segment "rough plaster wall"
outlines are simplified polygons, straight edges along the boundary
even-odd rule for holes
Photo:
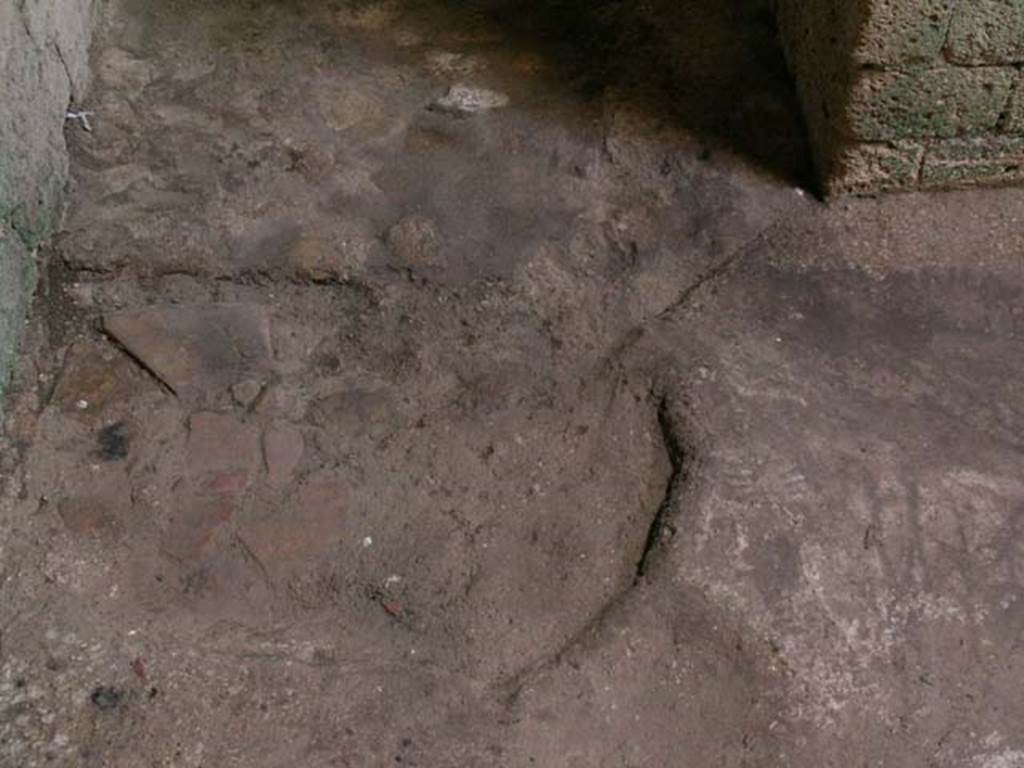
[[[59,222],[67,170],[67,155],[63,134],[64,116],[69,104],[80,100],[88,83],[88,52],[96,0],[0,0],[0,404],[8,377],[18,334],[33,287],[35,276],[34,253],[39,244],[52,233]]]
[[[856,0],[779,0],[780,33],[803,101],[825,190],[829,194],[1024,181],[1024,88],[1021,84],[1024,61],[1024,0]],[[841,5],[850,9],[838,35],[832,17]],[[828,116],[823,116],[822,104],[828,104]]]

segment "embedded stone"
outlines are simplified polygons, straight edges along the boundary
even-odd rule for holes
[[[240,524],[240,535],[248,548],[266,565],[298,561],[310,562],[334,552],[343,536],[349,488],[336,478],[328,476],[317,476],[307,480],[290,502],[257,519]]]
[[[434,101],[433,107],[441,111],[467,115],[479,113],[507,106],[510,100],[506,94],[483,88],[478,88],[462,85],[452,85],[446,94]]]
[[[229,496],[219,496],[215,495],[201,496],[188,495],[183,498],[177,508],[173,511],[170,524],[164,536],[163,547],[166,552],[180,559],[197,559],[207,554],[212,550],[216,535],[232,518],[236,509],[234,499]]]
[[[263,435],[263,452],[268,481],[271,486],[278,488],[284,487],[290,483],[302,458],[305,446],[303,434],[297,427],[287,424],[278,424],[268,429]]]
[[[442,238],[437,226],[431,219],[416,214],[402,219],[387,232],[387,244],[398,265],[411,268],[440,265]]]
[[[241,380],[265,374],[271,366],[272,354],[269,317],[262,305],[240,304],[154,306],[115,313],[104,318],[104,328],[148,369],[179,397],[197,400],[211,399]]]
[[[64,365],[55,387],[51,402],[62,411],[84,422],[97,421],[109,407],[127,402],[131,397],[146,386],[145,378],[128,357],[111,346],[97,343],[91,340],[83,340],[72,345],[66,354]]]
[[[263,385],[260,381],[253,379],[246,379],[234,385],[231,390],[235,403],[242,407],[248,407],[252,406],[263,391]]]
[[[112,527],[115,521],[109,510],[109,501],[102,498],[90,497],[77,497],[62,500],[57,507],[58,514],[67,529],[73,533],[85,536],[97,534]]]
[[[189,478],[196,484],[215,494],[238,494],[246,489],[258,466],[259,458],[259,434],[256,427],[242,422],[230,414],[202,412],[192,416],[189,423],[186,464]]]

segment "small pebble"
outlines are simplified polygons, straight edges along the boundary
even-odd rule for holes
[[[263,389],[263,385],[259,381],[253,380],[245,380],[235,384],[231,390],[235,403],[242,407],[248,407],[256,401]]]
[[[445,111],[466,114],[473,114],[507,106],[509,102],[508,96],[499,92],[481,88],[474,88],[462,85],[453,85],[446,94],[435,101],[433,107]]]
[[[124,695],[121,690],[112,686],[102,686],[95,689],[92,693],[90,697],[91,702],[100,710],[107,711],[117,708],[123,700]]]

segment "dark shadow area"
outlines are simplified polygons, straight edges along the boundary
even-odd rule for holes
[[[791,184],[814,188],[814,177],[802,114],[780,45],[771,0],[415,0],[402,4],[406,10],[444,11],[456,25],[461,17],[483,16],[498,24],[516,48],[536,50],[552,63],[568,87],[581,96],[596,99],[611,88],[708,143],[708,151],[727,150],[746,158],[771,175]],[[293,9],[298,27],[307,23],[309,4],[300,0],[241,0],[238,4],[257,12],[268,5]],[[344,9],[374,8],[372,0],[324,0],[325,7]],[[217,32],[237,44],[244,44],[245,28],[231,28]],[[141,18],[150,12],[146,0],[129,0],[136,8],[130,15]],[[259,52],[258,36],[249,42],[253,52]]]
[[[593,97],[612,87],[620,90],[707,141],[709,151],[720,148],[736,152],[785,182],[813,187],[810,153],[799,105],[777,36],[774,16],[767,0],[441,0],[449,7],[483,13],[495,20],[522,43],[537,47],[555,61],[574,90]]]

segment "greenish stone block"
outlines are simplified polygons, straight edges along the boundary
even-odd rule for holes
[[[982,184],[1001,184],[1018,183],[1024,180],[1024,137],[1007,137],[1003,136],[952,140],[938,143],[930,147],[926,153],[921,178],[921,185],[929,187],[943,187]]]
[[[853,58],[857,64],[881,67],[938,63],[944,46],[951,17],[958,4],[956,0],[872,0],[866,3],[862,1],[864,19]]]
[[[14,362],[17,344],[36,280],[35,265],[31,253],[11,229],[4,227],[0,234],[0,411],[2,411],[4,397]]]
[[[850,144],[840,148],[835,159],[832,173],[827,182],[826,194],[831,197],[847,194],[866,194],[882,191],[912,188],[917,182],[925,149],[923,143],[910,141],[899,142]]]
[[[861,73],[852,85],[846,120],[846,129],[852,138],[868,141],[932,138],[952,138],[972,135],[994,130],[1007,103],[1011,88],[1018,76],[1013,68],[990,67],[972,68],[943,67],[918,71],[866,71]]]
[[[946,55],[952,63],[971,66],[1015,63],[1024,61],[1024,0],[969,0],[958,4],[950,25]]]
[[[1012,135],[1024,135],[1024,74],[1020,74],[1018,78],[1013,90],[1003,123],[1001,127],[1004,133]]]

